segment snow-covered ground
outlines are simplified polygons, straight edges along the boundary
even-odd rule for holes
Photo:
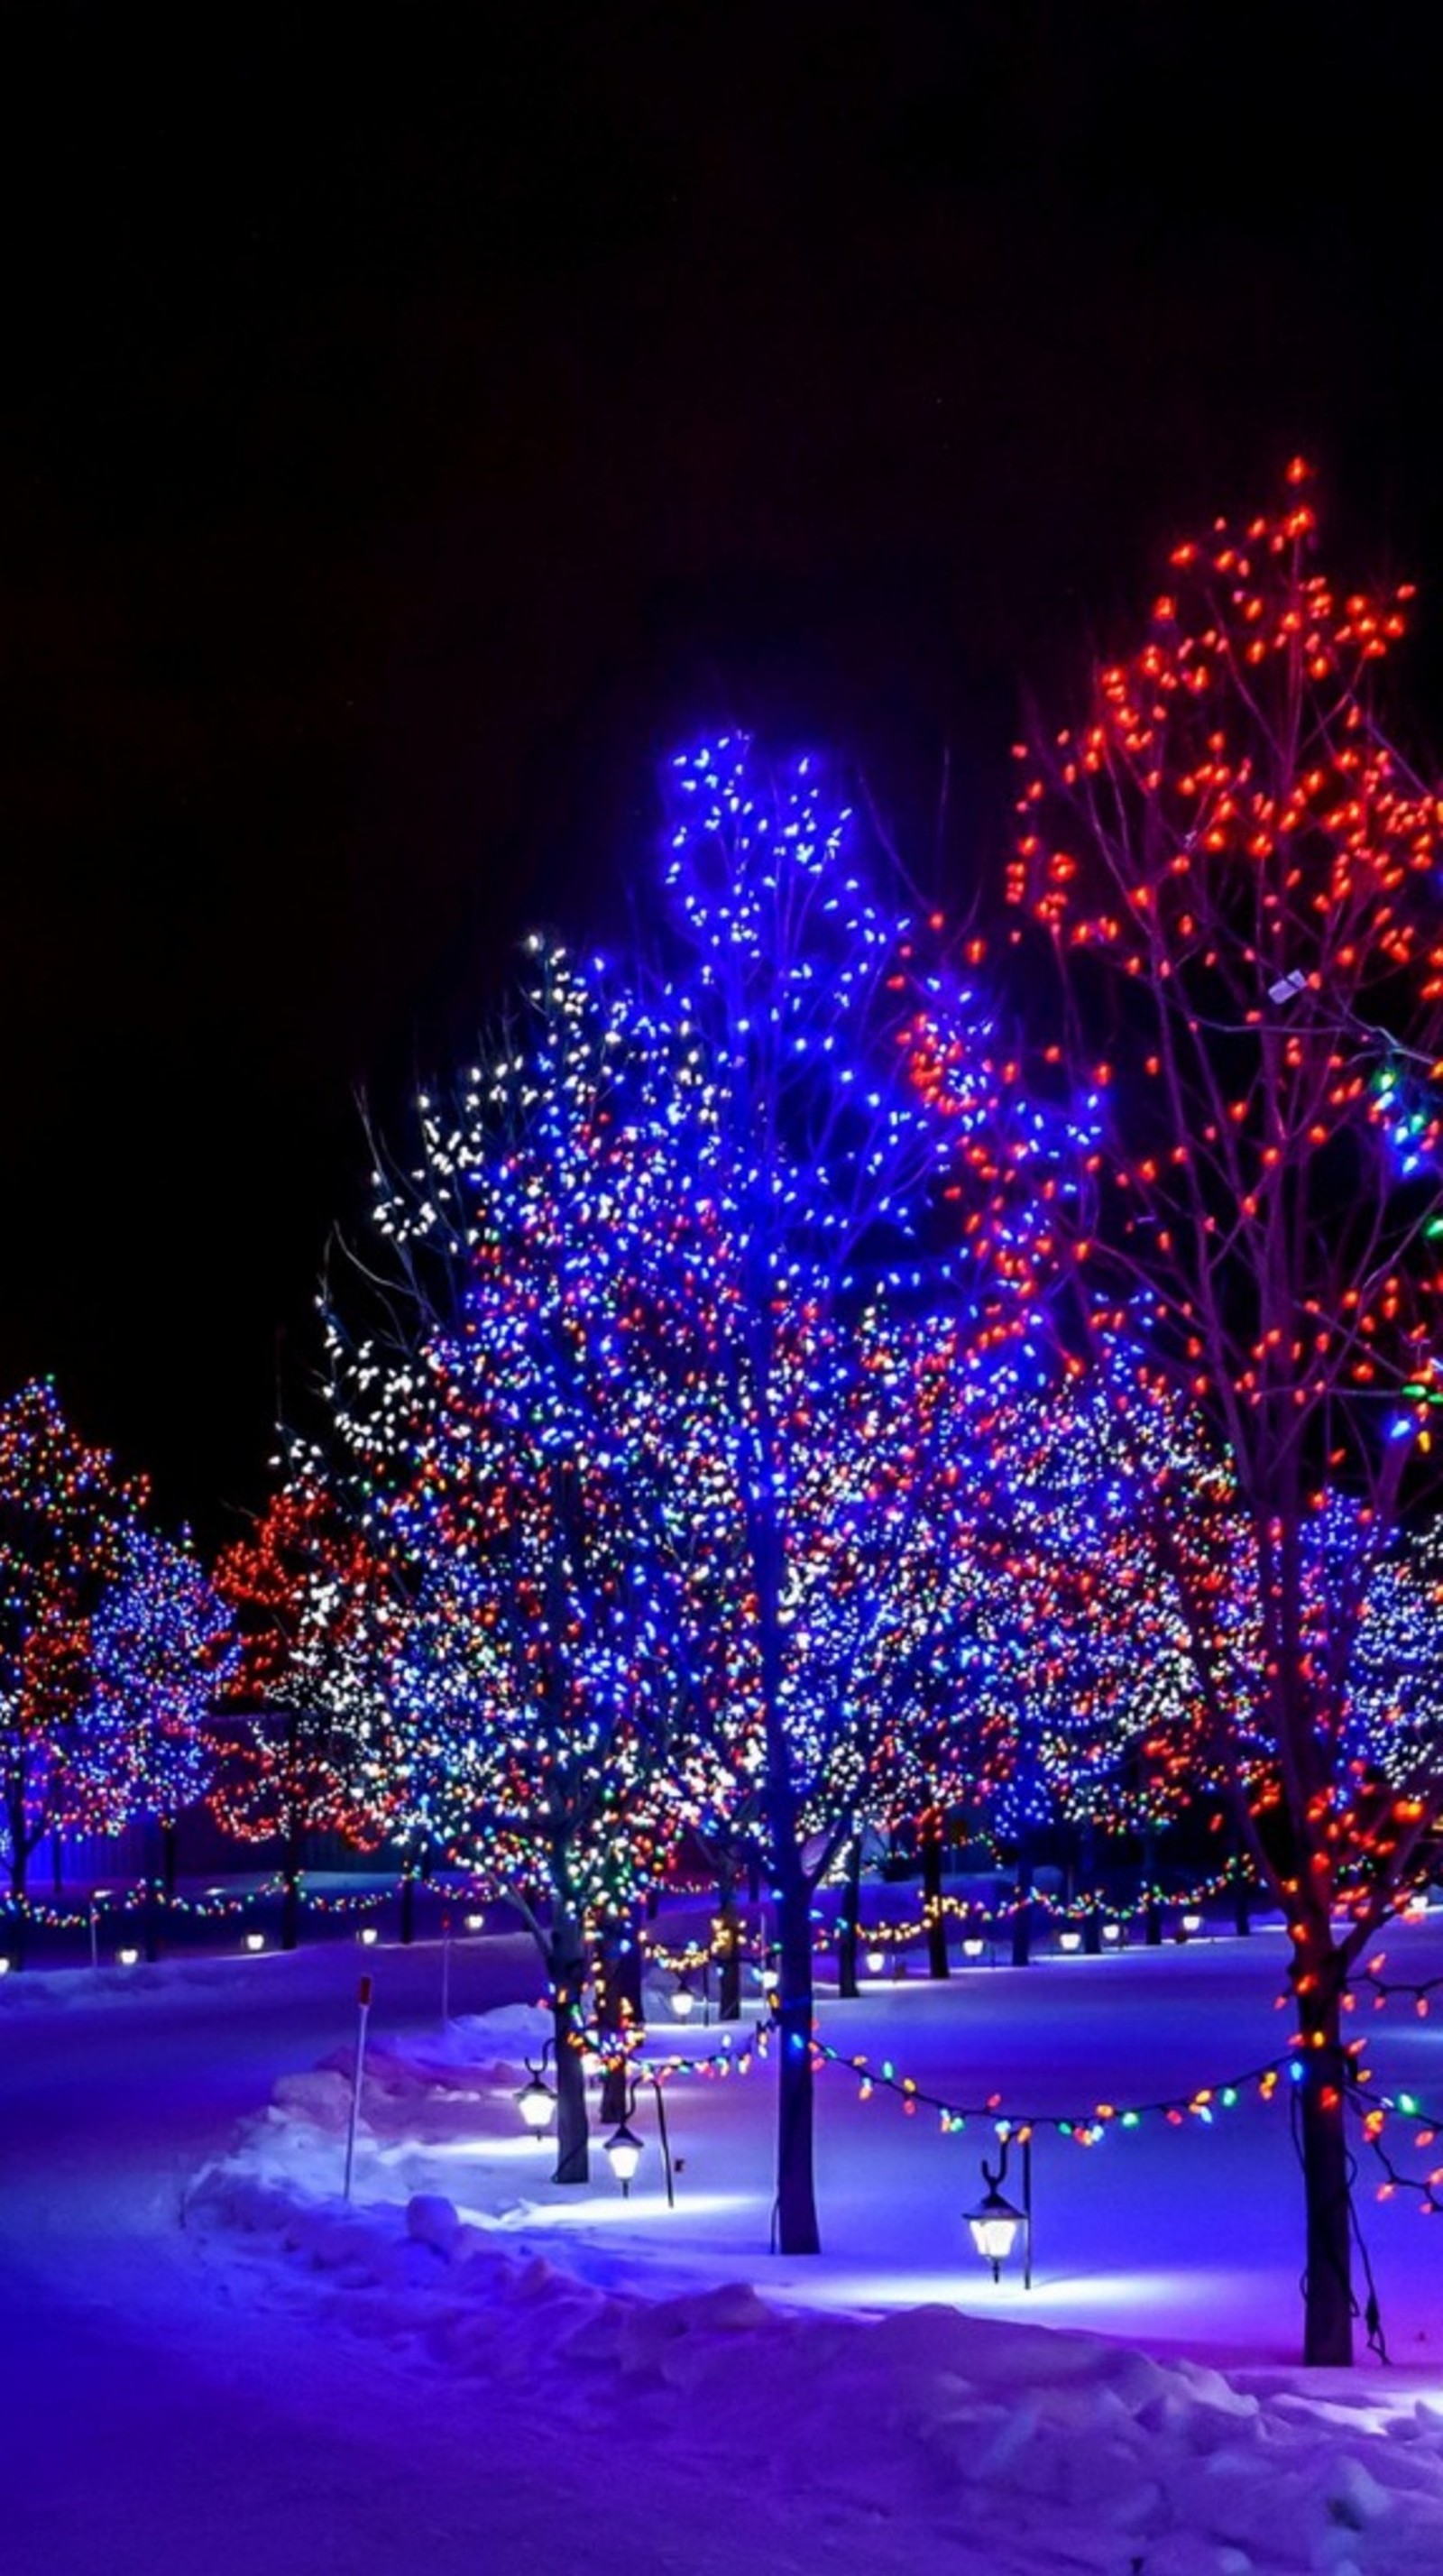
[[[519,1937],[457,1944],[443,2026],[438,1949],[348,1949],[15,1979],[0,1987],[0,2289],[6,2311],[4,2564],[64,2566],[70,2576],[386,2571],[430,2557],[458,2576],[661,2569],[911,2573],[929,2556],[974,2576],[1080,2569],[1111,2576],[1251,2576],[1251,2570],[1433,2576],[1443,2569],[1443,2238],[1410,2202],[1359,2200],[1394,2366],[1312,2375],[1298,2369],[1301,2212],[1286,2107],[1242,2086],[1236,2103],[1071,2144],[1056,2121],[1194,2096],[1275,2058],[1287,2039],[1277,1936],[1048,1960],[1025,1972],[977,1966],[941,1989],[910,1978],[822,2008],[822,2037],[950,2102],[1044,2115],[1034,2152],[1036,2284],[993,2284],[970,2253],[961,2212],[979,2196],[987,2123],[956,2132],[836,2066],[818,2078],[818,2170],[825,2253],[808,2262],[769,2255],[772,2074],[679,2075],[666,2085],[677,2207],[664,2204],[652,2092],[643,2084],[633,2121],[648,2151],[627,2201],[598,2152],[588,2190],[554,2189],[547,2149],[521,2134],[513,2095],[541,2034],[533,1956]],[[1443,2098],[1436,2031],[1397,2001],[1367,2026],[1378,2080]],[[360,1971],[376,1978],[353,2200],[339,2200]],[[1389,1967],[1420,1975],[1443,1969],[1443,1919],[1393,1931]],[[651,2051],[708,2055],[721,2034],[654,2026]]]

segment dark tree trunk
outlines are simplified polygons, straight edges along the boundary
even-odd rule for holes
[[[1083,1891],[1091,1898],[1083,1922],[1083,1945],[1085,1954],[1095,1956],[1101,1953],[1102,1912],[1098,1899],[1097,1843],[1095,1826],[1090,1821],[1081,1828],[1079,1863],[1079,1875]]]
[[[858,1958],[863,1835],[859,1831],[848,1848],[844,1886],[838,1920],[837,1952],[839,1993],[843,1999],[856,1999],[859,1993]]]
[[[29,1854],[25,1843],[23,1803],[12,1800],[8,1802],[11,1846],[10,1891],[12,1900],[9,1951],[13,1967],[18,1970],[24,1967],[27,1948],[28,1919],[25,1908]]]
[[[1341,2036],[1341,1968],[1324,1932],[1295,1947],[1292,1972],[1298,1996],[1304,2070],[1298,2107],[1305,2196],[1306,2237],[1304,2362],[1311,2366],[1349,2366],[1353,2359],[1351,2252],[1351,2203],[1345,2105],[1347,2064]]]
[[[814,2254],[821,2250],[815,2195],[813,2143],[814,2091],[811,2043],[813,2012],[813,1961],[809,1891],[794,1845],[780,1852],[777,1876],[779,1986],[776,1999],[775,2043],[779,2051],[776,2219],[778,2250],[785,2255]]]
[[[304,1827],[293,1822],[286,1834],[283,1865],[283,1896],[281,1930],[282,1950],[293,1951],[299,1946],[301,1910],[301,1879],[305,1841]]]
[[[584,1962],[580,1927],[568,1910],[557,1904],[547,1958],[552,2004],[557,2106],[557,2160],[552,2180],[559,2185],[586,2185],[589,2180],[589,2133],[581,2052],[574,2042],[576,2015],[584,1977]]]
[[[919,1829],[922,1865],[923,1908],[927,1939],[929,1975],[934,1979],[946,1979],[950,1973],[946,1917],[943,1902],[944,1819],[941,1809],[935,1806],[927,1809],[921,1819]]]
[[[1242,1937],[1252,1933],[1248,1857],[1239,1835],[1235,1840],[1233,1856],[1231,1890],[1235,1931]]]
[[[1145,1941],[1148,1946],[1161,1946],[1163,1938],[1162,1906],[1156,1891],[1158,1884],[1157,1836],[1155,1828],[1150,1825],[1144,1829],[1142,1869],[1145,1897]]]
[[[736,1900],[736,1879],[733,1867],[727,1861],[719,1872],[718,1950],[719,1990],[718,2018],[722,2023],[740,2020],[742,1951],[741,1929]]]
[[[1033,1859],[1028,1838],[1024,1834],[1019,1847],[1012,1934],[1012,1962],[1014,1966],[1024,1967],[1030,1963],[1032,1916]]]
[[[162,1893],[167,1906],[174,1901],[178,1875],[178,1823],[173,1819],[162,1822],[160,1830]]]
[[[628,2073],[625,2058],[626,2032],[639,2032],[644,2026],[642,1962],[638,1919],[634,1916],[608,1918],[600,1939],[599,2018],[605,2046],[606,2063],[600,2109],[602,2121],[612,2128],[625,2120],[628,2095]]]

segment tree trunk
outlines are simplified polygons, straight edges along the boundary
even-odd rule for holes
[[[844,1886],[838,1920],[837,1950],[839,1995],[844,1999],[856,1999],[859,1993],[858,1967],[859,1927],[863,1837],[860,1830],[849,1845]]]
[[[589,2181],[589,2133],[581,2052],[574,2044],[576,2013],[584,1977],[584,1959],[580,1925],[565,1906],[556,1904],[547,1959],[552,2004],[557,2106],[557,2160],[552,2180],[559,2185],[586,2185]]]
[[[946,1979],[950,1973],[946,1918],[943,1901],[944,1819],[941,1809],[934,1806],[927,1809],[920,1820],[919,1830],[921,1847],[924,1922],[926,1927],[929,1975],[934,1979]]]
[[[1235,1930],[1241,1937],[1252,1933],[1248,1858],[1240,1836],[1235,1839],[1231,1890]]]
[[[637,1919],[633,1917],[609,1917],[602,1927],[599,1944],[599,2021],[604,2040],[609,2042],[600,2109],[601,2119],[611,2128],[623,2123],[626,2114],[629,2084],[624,2045],[628,2031],[639,2032],[644,2026],[642,1983],[642,1957]]]
[[[1304,2362],[1312,2366],[1349,2366],[1353,2360],[1351,2253],[1351,2202],[1345,2104],[1348,2067],[1341,2037],[1340,1964],[1326,1937],[1316,1936],[1295,1948],[1292,1971],[1298,1995],[1304,2074],[1300,2088],[1299,2117],[1305,2200],[1306,2233]]]
[[[1083,1946],[1085,1954],[1095,1956],[1101,1953],[1102,1912],[1098,1899],[1098,1874],[1096,1828],[1090,1820],[1082,1827],[1080,1837],[1079,1874],[1082,1887],[1091,1900],[1087,1908],[1083,1924]]]
[[[174,1901],[178,1875],[178,1823],[172,1819],[161,1823],[161,1874],[163,1895],[167,1906]]]
[[[722,2022],[734,2022],[741,2018],[741,1978],[742,1956],[741,1929],[737,1908],[735,1872],[730,1862],[724,1862],[719,1873],[718,1949],[719,1989],[718,2019]]]
[[[305,1841],[304,1828],[293,1822],[286,1834],[283,1865],[283,1896],[281,1934],[282,1950],[292,1951],[298,1948],[300,1933],[301,1896],[300,1884]]]
[[[1145,1900],[1145,1941],[1148,1946],[1161,1946],[1163,1937],[1162,1906],[1155,1892],[1158,1884],[1157,1873],[1158,1866],[1156,1829],[1150,1825],[1144,1829],[1142,1871]]]
[[[28,1920],[25,1908],[27,1889],[28,1850],[25,1843],[23,1801],[8,1800],[11,1845],[10,1888],[12,1903],[11,1916],[10,1953],[13,1969],[20,1970],[25,1964],[27,1945]]]
[[[1032,1915],[1033,1860],[1029,1842],[1024,1834],[1019,1847],[1012,1934],[1012,1965],[1025,1968],[1030,1962]]]
[[[413,1946],[415,1935],[415,1906],[416,1872],[413,1863],[408,1859],[403,1863],[400,1888],[400,1907],[399,1940],[402,1946]]]
[[[814,2093],[811,2041],[813,2013],[813,1962],[809,1892],[794,1846],[779,1853],[776,1890],[780,1981],[776,1999],[776,2042],[779,2052],[776,2241],[782,2255],[812,2254],[821,2251],[815,2196],[813,2144]]]

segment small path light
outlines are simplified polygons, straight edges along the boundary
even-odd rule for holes
[[[359,1927],[356,1937],[358,1942],[361,1946],[370,1947],[375,1946],[379,1937],[377,1926],[368,1923]]]
[[[257,1953],[263,1950],[265,1946],[265,1936],[263,1932],[256,1930],[251,1930],[244,1935],[243,1944],[246,1951],[252,1953]]]
[[[638,2168],[643,2149],[641,2142],[624,2119],[608,2139],[604,2140],[604,2151],[608,2158],[614,2175],[620,2185],[623,2198],[629,2197],[630,2184]]]
[[[603,2148],[621,2189],[623,2199],[629,2197],[629,2188],[638,2168],[645,2145],[630,2127],[640,2082],[649,2082],[655,2098],[659,2142],[662,2158],[667,2207],[675,2208],[674,2174],[662,2083],[659,2077],[641,2070],[630,2084],[622,2118],[610,2137],[603,2142]]]
[[[1078,1952],[1082,1945],[1082,1933],[1075,1928],[1070,1927],[1062,1930],[1058,1935],[1059,1947],[1065,1953],[1070,1955]]]
[[[1030,2140],[1022,2141],[1023,2204],[1020,2208],[1006,2198],[1000,2189],[1007,2175],[1009,2140],[1004,2136],[1000,2160],[994,2172],[985,2159],[980,2167],[986,2190],[983,2200],[965,2214],[976,2253],[990,2267],[994,2282],[1000,2281],[1002,2265],[1011,2259],[1021,2236],[1025,2288],[1032,2289],[1032,2209]]]
[[[677,2019],[684,2022],[690,2019],[696,2004],[696,1994],[688,1974],[684,1972],[678,1978],[671,1997],[671,2009]]]
[[[865,1966],[870,1975],[879,1976],[884,1973],[886,1965],[886,1954],[882,1949],[872,1948],[865,1953]]]
[[[528,2081],[516,2094],[515,2099],[524,2127],[540,2139],[548,2130],[556,2108],[556,2095],[544,2079],[544,2070],[553,2043],[547,2041],[539,2064],[526,2060]]]

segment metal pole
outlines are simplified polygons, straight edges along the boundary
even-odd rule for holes
[[[358,1996],[359,2016],[353,2088],[348,2127],[343,2184],[343,2199],[349,2201],[350,2195],[363,2072],[367,2022],[373,1991],[373,1979],[368,1975],[360,1978]]]
[[[667,2204],[669,2209],[675,2209],[672,2161],[662,2085],[657,2077],[651,2079],[656,2101],[659,2138],[663,2159]]]
[[[1032,2167],[1032,2150],[1030,2136],[1023,2141],[1023,2202],[1025,2221],[1024,2288],[1031,2291],[1033,2274]]]

